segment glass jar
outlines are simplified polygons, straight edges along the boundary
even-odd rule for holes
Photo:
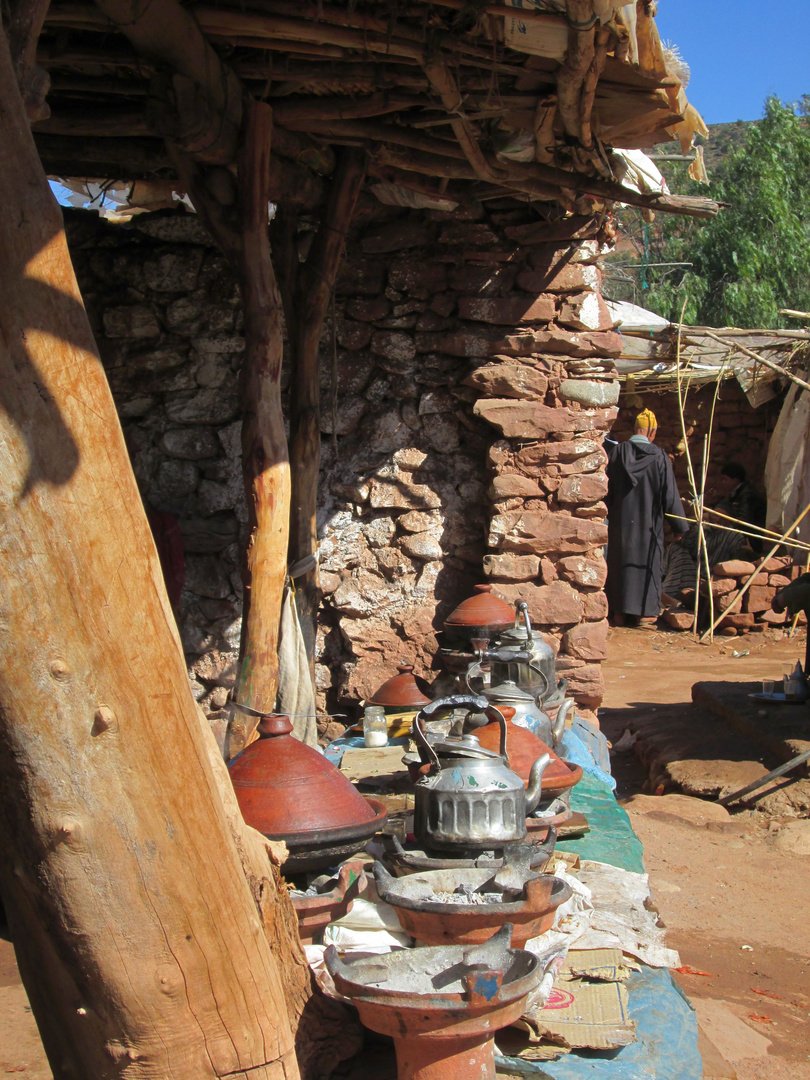
[[[384,706],[369,705],[364,708],[363,729],[365,747],[381,747],[388,745],[388,725]]]

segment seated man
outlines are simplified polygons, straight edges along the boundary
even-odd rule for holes
[[[765,524],[765,501],[748,480],[743,466],[735,462],[724,464],[716,490],[721,496],[714,507],[721,513],[742,522],[760,525]],[[704,517],[704,531],[708,564],[711,570],[719,563],[738,558],[749,560],[762,552],[762,541],[735,531],[733,523],[707,512]],[[696,587],[699,532],[697,525],[693,524],[689,528],[679,548],[671,548],[668,554],[663,590],[670,597],[679,598],[685,590]],[[701,555],[701,579],[706,577],[705,562]],[[712,522],[724,527],[713,529]]]
[[[730,462],[723,467],[718,485],[721,496],[715,508],[728,516],[738,520],[761,526],[765,525],[766,503],[747,478],[746,472],[743,466],[735,462]],[[762,541],[753,538],[740,536],[737,541],[746,541],[757,555],[762,552]],[[710,541],[709,548],[711,566],[729,556],[711,558],[712,546]],[[721,530],[710,530],[711,533],[717,533]]]

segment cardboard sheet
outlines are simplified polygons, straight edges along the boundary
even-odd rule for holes
[[[616,1049],[635,1041],[635,1022],[629,1017],[627,992],[623,982],[631,974],[619,949],[576,951],[569,953],[545,1006],[522,1018],[528,1030],[530,1042],[539,1040],[572,1049]]]

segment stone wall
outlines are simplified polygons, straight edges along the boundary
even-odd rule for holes
[[[613,422],[618,391],[611,359],[620,346],[599,293],[598,239],[560,239],[561,227],[545,225],[530,209],[513,204],[494,210],[470,203],[452,214],[366,207],[350,239],[322,345],[323,459],[319,524],[323,603],[316,673],[325,708],[342,712],[369,693],[405,659],[432,681],[439,673],[436,655],[443,618],[486,574],[504,599],[526,598],[533,618],[560,653],[559,662],[584,706],[599,703],[606,632],[602,434]],[[241,592],[239,554],[245,520],[238,453],[237,374],[243,344],[237,290],[226,265],[194,218],[174,214],[145,216],[126,226],[102,224],[88,214],[70,214],[68,223],[72,254],[146,501],[177,516],[185,541],[187,574],[178,616],[195,695],[210,713],[222,708],[235,675]],[[565,227],[566,235],[586,235],[590,224],[584,218]]]

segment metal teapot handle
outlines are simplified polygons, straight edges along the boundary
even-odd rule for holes
[[[482,678],[484,674],[483,661],[495,662],[504,664],[513,663],[525,663],[534,671],[541,675],[547,690],[548,682],[544,674],[531,663],[532,653],[523,651],[515,652],[513,647],[508,646],[498,649],[481,651],[478,655],[478,660],[467,667],[465,682],[471,694],[477,694],[476,690],[470,681],[475,678]]]
[[[467,708],[468,712],[483,712],[491,722],[498,722],[500,729],[500,754],[508,767],[509,763],[506,744],[507,736],[506,722],[502,713],[484,697],[479,695],[454,695],[445,698],[437,699],[424,706],[414,717],[412,731],[417,746],[425,753],[432,770],[440,768],[438,755],[427,739],[422,721],[430,719],[437,711],[444,709]]]
[[[528,641],[531,641],[532,629],[528,609],[528,605],[526,601],[516,601],[516,611],[514,629],[518,630],[520,616],[522,614]]]
[[[531,644],[532,638],[532,628],[528,609],[528,605],[526,601],[516,601],[516,611],[514,629],[518,630],[520,617],[522,615],[525,628],[527,642]],[[534,664],[529,663],[530,670],[539,675],[543,679],[544,687],[542,693],[543,698],[547,695],[550,689],[548,678],[543,671]]]

